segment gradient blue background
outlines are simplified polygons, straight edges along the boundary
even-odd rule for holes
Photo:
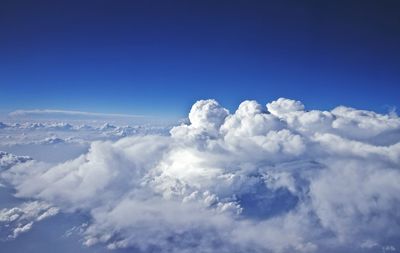
[[[162,115],[184,115],[194,101],[204,98],[214,98],[233,111],[243,99],[255,99],[263,104],[279,97],[286,97],[301,100],[308,108],[329,109],[340,104],[383,112],[400,105],[400,1],[109,1],[35,1],[1,0],[0,5],[0,106],[2,110],[47,108],[104,112]]]

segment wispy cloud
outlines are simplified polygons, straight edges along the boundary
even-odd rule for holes
[[[106,113],[87,112],[83,111],[64,110],[44,109],[35,109],[33,110],[17,110],[13,111],[8,114],[11,117],[37,116],[83,116],[96,117],[127,118],[144,118],[149,116],[139,115],[126,114]]]

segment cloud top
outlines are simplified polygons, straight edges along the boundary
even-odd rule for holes
[[[18,196],[38,199],[67,212],[85,211],[92,220],[82,233],[85,245],[104,244],[110,249],[127,248],[141,252],[361,252],[372,250],[397,249],[400,245],[400,198],[400,119],[394,115],[387,115],[341,106],[330,111],[306,110],[302,102],[281,98],[263,106],[254,101],[243,101],[234,113],[230,113],[214,100],[202,100],[195,103],[189,114],[189,122],[172,128],[169,136],[149,135],[123,138],[115,142],[93,142],[89,151],[76,159],[55,165],[31,161],[15,165],[1,174],[2,178],[15,187]]]

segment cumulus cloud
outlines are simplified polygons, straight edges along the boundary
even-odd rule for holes
[[[31,160],[33,159],[27,156],[16,156],[12,154],[6,152],[0,151],[0,171],[8,169],[13,166],[19,163],[23,163],[27,161]]]
[[[4,240],[17,238],[21,233],[24,233],[30,230],[35,222],[38,222],[57,214],[59,210],[44,202],[38,201],[33,201],[24,203],[19,206],[7,209],[0,210],[0,234],[2,235],[2,239]]]
[[[202,100],[195,103],[189,114],[189,122],[172,128],[169,136],[149,135],[126,137],[114,142],[108,141],[93,142],[88,152],[75,159],[56,165],[33,161],[19,163],[1,173],[1,178],[15,187],[18,197],[38,199],[67,212],[85,212],[91,217],[88,225],[83,228],[84,245],[104,244],[110,249],[131,248],[140,252],[341,252],[366,252],[377,247],[389,251],[399,247],[400,231],[400,119],[394,115],[386,115],[341,106],[330,111],[306,110],[302,102],[281,98],[263,107],[255,101],[243,101],[234,113],[230,113],[215,100]]]

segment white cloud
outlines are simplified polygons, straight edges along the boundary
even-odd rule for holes
[[[280,98],[277,100],[267,104],[268,111],[272,114],[278,116],[283,115],[287,113],[301,111],[305,110],[304,109],[304,105],[299,101],[292,100],[290,99]]]
[[[106,117],[119,117],[128,118],[135,117],[133,118],[141,117],[145,117],[147,116],[140,115],[120,114],[100,113],[88,112],[80,111],[64,110],[42,109],[35,109],[33,110],[16,110],[9,113],[9,116],[14,117],[32,116],[43,115],[57,115],[78,116],[85,116]]]
[[[104,244],[109,248],[132,247],[140,252],[314,252],[361,252],[371,248],[391,246],[396,250],[400,236],[400,186],[400,119],[391,115],[384,115],[341,106],[331,111],[306,111],[302,102],[279,98],[263,107],[255,101],[244,101],[232,115],[214,100],[196,101],[189,114],[190,122],[172,128],[169,136],[148,135],[123,138],[117,141],[93,142],[88,152],[75,159],[55,165],[34,161],[16,164],[1,174],[2,179],[14,186],[19,197],[37,198],[68,212],[84,211],[92,218],[83,232],[85,245]]]
[[[59,121],[80,122],[84,123],[89,122],[96,122],[97,125],[109,122],[121,125],[132,124],[138,124],[167,125],[174,124],[179,119],[175,117],[157,117],[146,115],[132,114],[102,113],[81,111],[65,110],[43,109],[35,109],[33,110],[16,110],[9,113],[0,119],[7,123],[3,125],[0,124],[0,129],[9,127],[8,122],[16,122],[21,123],[30,120],[35,120],[40,122],[38,123],[44,123],[57,120]],[[60,129],[64,126],[53,126]],[[38,124],[37,128],[41,128],[40,124]]]
[[[12,154],[6,152],[0,151],[0,171],[8,169],[13,166],[19,163],[22,163],[28,161],[33,159],[27,156],[16,156]]]
[[[3,236],[4,233],[6,237],[2,239],[14,239],[18,237],[21,233],[24,233],[30,230],[35,222],[38,222],[55,215],[60,211],[58,209],[44,202],[36,201],[32,201],[30,202],[26,202],[18,206],[13,208],[5,209],[0,210],[0,232]]]

